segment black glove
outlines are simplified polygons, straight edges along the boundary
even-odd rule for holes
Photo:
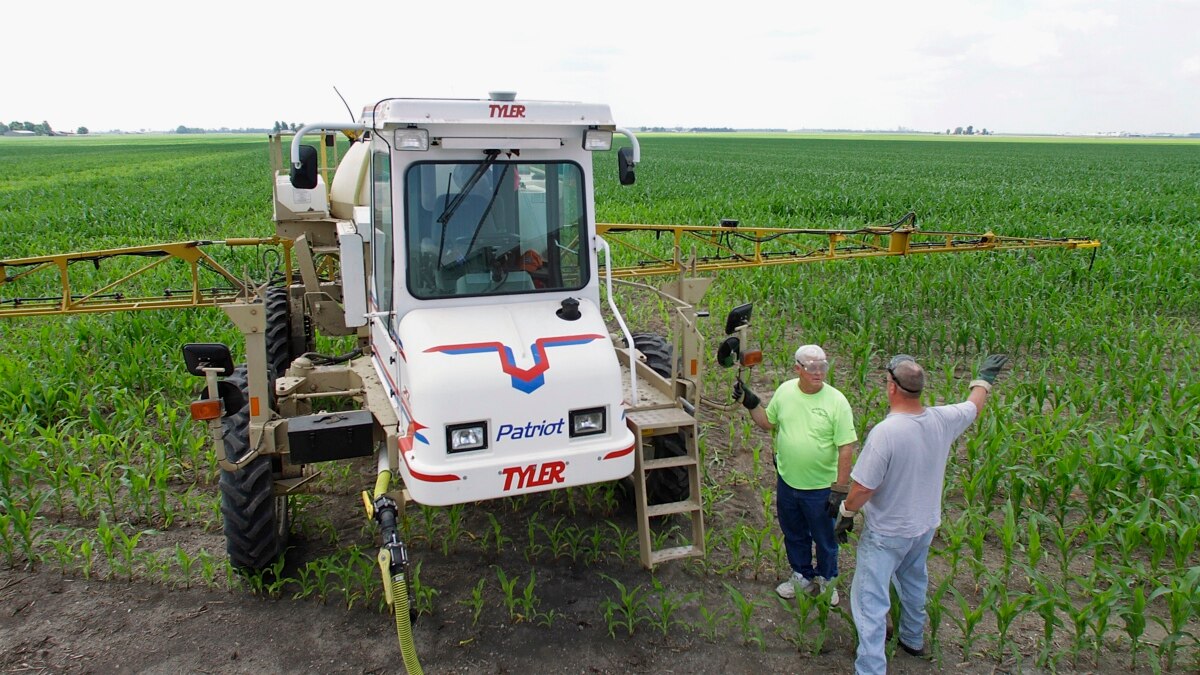
[[[733,401],[740,401],[747,410],[752,410],[760,405],[760,399],[749,387],[745,386],[739,380],[735,382],[733,390]]]
[[[979,378],[985,381],[989,384],[994,384],[999,372],[1008,360],[1008,356],[1001,354],[994,354],[987,357],[983,362],[979,371]]]
[[[839,518],[840,507],[848,495],[848,490],[835,484],[831,489],[827,504],[827,513],[829,517],[835,519]]]
[[[848,533],[853,531],[854,521],[854,517],[839,517],[834,528],[834,533],[837,540],[840,544],[844,544],[848,543]]]

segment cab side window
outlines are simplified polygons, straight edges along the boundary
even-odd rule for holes
[[[374,293],[376,311],[389,312],[393,310],[393,284],[394,268],[393,245],[393,218],[391,188],[391,174],[390,155],[385,152],[373,152],[372,157],[372,212],[373,236],[372,247],[373,251]]]

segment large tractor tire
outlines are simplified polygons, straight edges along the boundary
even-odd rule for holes
[[[646,477],[647,502],[651,505],[662,504],[687,500],[689,496],[689,473],[686,467],[670,467],[648,471]],[[658,459],[683,456],[686,454],[686,446],[682,431],[672,434],[652,437],[653,458]]]
[[[672,467],[647,472],[647,501],[652,505],[688,500],[690,492],[689,488],[688,471],[686,467]],[[634,346],[646,357],[646,363],[654,372],[670,380],[674,366],[673,347],[663,336],[651,333],[633,333]],[[681,433],[653,437],[653,459],[658,459],[682,456],[686,454],[686,441]]]
[[[646,364],[652,370],[666,379],[670,379],[672,375],[673,363],[673,345],[662,336],[651,333],[633,333],[632,337],[634,342],[634,347],[646,357]]]
[[[289,296],[286,288],[278,287],[270,287],[267,292],[266,301],[266,341],[267,361],[270,368],[272,381],[276,378],[284,375],[292,360],[289,312]]]
[[[241,469],[233,472],[222,470],[219,481],[224,532],[227,540],[227,551],[231,564],[240,571],[255,571],[268,568],[285,548],[290,524],[286,496],[275,496],[272,491],[275,469],[272,457],[260,456]],[[249,452],[249,398],[247,392],[247,369],[240,365],[228,379],[242,390],[245,403],[242,408],[223,418],[224,442],[226,457],[236,462]]]

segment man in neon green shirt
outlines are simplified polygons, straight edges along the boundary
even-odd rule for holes
[[[781,384],[764,410],[754,392],[738,383],[734,394],[749,411],[756,425],[774,434],[777,475],[777,510],[793,575],[775,589],[782,598],[794,598],[797,591],[824,593],[837,575],[837,541],[835,537],[833,515],[848,491],[853,445],[857,440],[850,405],[842,393],[824,382],[829,363],[823,350],[817,345],[803,345],[795,353],[796,377]],[[829,588],[829,602],[836,606],[840,600],[836,588]]]

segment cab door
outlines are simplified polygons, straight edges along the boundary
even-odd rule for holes
[[[371,236],[370,337],[376,369],[381,375],[394,407],[399,408],[399,369],[401,347],[396,337],[395,324],[396,235],[392,183],[392,167],[391,156],[386,146],[381,143],[371,149],[371,221],[372,231]]]

